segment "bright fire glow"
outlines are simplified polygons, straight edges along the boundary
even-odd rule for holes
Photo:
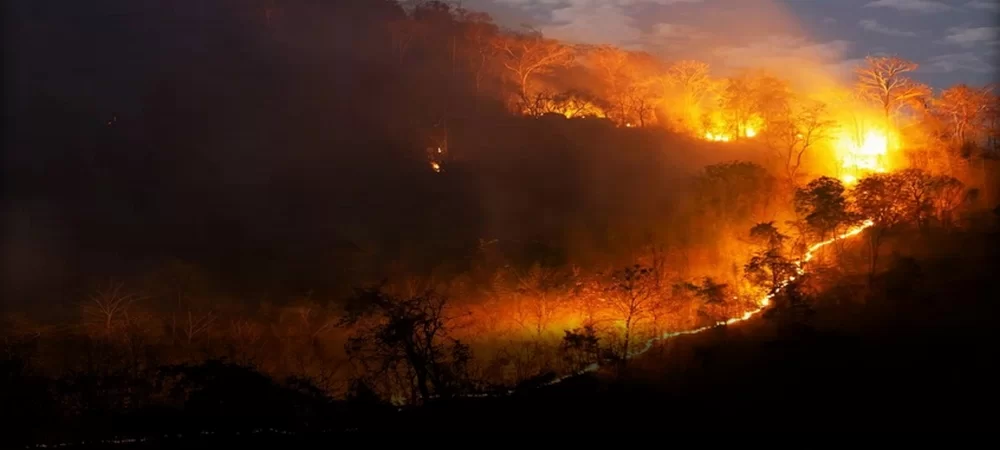
[[[431,162],[430,165],[433,171],[434,170],[435,172],[439,172],[441,171],[441,167],[439,163],[435,162]]]
[[[678,336],[696,334],[718,327],[745,321],[763,311],[770,305],[773,298],[798,277],[806,273],[805,264],[812,260],[818,250],[837,241],[855,236],[873,225],[872,220],[866,220],[861,224],[835,237],[812,245],[808,249],[801,259],[795,261],[796,274],[790,276],[781,282],[776,289],[759,300],[757,308],[746,312],[739,316],[724,320],[711,325],[689,330],[669,332],[662,335],[649,339],[641,349],[629,352],[627,358],[632,359],[652,349],[655,343]],[[574,376],[589,372],[593,372],[599,369],[599,365],[594,363],[579,372],[561,377],[545,384],[546,386],[558,383]]]
[[[728,142],[734,139],[731,134],[721,132],[706,131],[704,134],[704,138],[709,141],[718,142]],[[748,138],[755,138],[759,133],[759,128],[749,123],[744,123],[742,127],[742,136]],[[729,129],[723,125],[716,125],[714,129]]]
[[[881,131],[873,130],[867,132],[860,141],[845,133],[841,135],[837,141],[836,146],[841,155],[842,167],[851,172],[842,176],[842,180],[847,183],[856,182],[858,174],[874,172],[885,172],[885,159],[888,149],[888,135]]]
[[[625,358],[631,359],[641,355],[652,349],[657,342],[663,341],[677,336],[697,334],[722,326],[730,325],[748,320],[766,309],[771,303],[773,298],[791,283],[807,272],[805,264],[812,260],[818,250],[837,241],[855,236],[873,225],[872,220],[866,220],[861,224],[841,234],[827,240],[811,245],[800,259],[794,262],[795,273],[784,280],[770,293],[759,299],[757,308],[745,312],[739,316],[720,321],[710,325],[688,330],[668,332],[647,340],[642,348],[628,353]],[[556,378],[534,387],[545,387],[560,383],[571,378],[588,373],[595,372],[600,369],[600,364],[595,362],[576,372],[567,374]],[[495,394],[480,393],[478,394],[468,394],[463,397],[487,397]],[[509,389],[505,393],[510,396],[515,393],[516,389]],[[439,397],[434,394],[432,398]]]
[[[705,138],[710,141],[721,142],[727,142],[731,139],[728,135],[720,134],[716,134],[709,132],[705,132]]]

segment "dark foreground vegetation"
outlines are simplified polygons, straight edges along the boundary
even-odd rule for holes
[[[357,384],[346,399],[334,401],[303,380],[276,381],[249,368],[214,361],[187,367],[163,367],[137,385],[86,374],[70,374],[55,380],[34,376],[9,349],[3,362],[3,419],[19,442],[45,443],[130,437],[153,437],[145,446],[251,442],[299,443],[325,442],[335,432],[383,430],[438,431],[586,430],[616,432],[703,429],[745,430],[858,429],[980,429],[992,420],[983,410],[997,400],[997,368],[992,345],[1000,287],[995,278],[1000,235],[994,230],[897,236],[890,240],[892,259],[871,284],[863,271],[832,290],[809,295],[806,307],[790,307],[781,301],[759,319],[697,335],[677,338],[632,363],[625,372],[604,370],[548,387],[533,387],[529,380],[512,396],[440,399],[420,407],[396,409]]]
[[[885,122],[906,122],[908,138],[895,166],[832,179],[833,145],[811,137],[833,132],[822,104],[803,108],[781,80],[771,76],[709,79],[705,63],[667,61],[608,47],[584,48],[498,27],[486,16],[429,0],[407,11],[394,1],[286,2],[218,0],[190,9],[119,0],[46,9],[33,0],[13,0],[6,56],[14,65],[5,86],[4,186],[0,346],[0,446],[147,438],[146,446],[311,443],[343,431],[543,431],[775,430],[978,426],[996,399],[993,336],[998,290],[998,104],[989,90],[959,86],[936,98],[923,84],[893,98],[868,82],[867,97],[884,98]],[[869,219],[872,225],[857,236],[825,246],[765,312],[747,322],[669,340],[630,360],[650,337],[742,316],[793,275],[808,246],[857,227]],[[702,117],[671,117],[671,111],[691,110],[685,89],[714,90],[724,141],[707,142],[693,129]],[[901,84],[915,65],[897,58],[871,59],[865,76],[878,78],[889,63]],[[546,387],[554,379],[598,362],[601,369]],[[674,77],[701,81],[682,90]]]

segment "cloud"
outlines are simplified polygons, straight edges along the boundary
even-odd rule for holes
[[[925,72],[947,73],[961,71],[980,73],[988,73],[992,72],[996,69],[984,60],[981,56],[971,52],[963,52],[938,55],[928,58],[927,63],[924,68]]]
[[[548,37],[584,44],[610,44],[630,48],[637,48],[642,42],[645,35],[636,25],[633,8],[643,5],[670,5],[686,3],[699,3],[704,0],[503,0],[509,2],[517,2],[523,5],[530,2],[537,4],[557,5],[550,11],[549,24],[541,26],[541,31]]]
[[[1000,27],[953,27],[948,30],[948,33],[943,40],[945,43],[969,48],[981,43],[995,43],[1000,37]]]
[[[907,11],[925,13],[933,13],[947,11],[953,8],[945,3],[933,0],[876,0],[865,5],[865,7],[883,7],[896,9],[902,11]]]
[[[896,29],[879,23],[874,19],[861,19],[858,24],[864,30],[889,36],[904,37],[914,37],[917,35],[915,32]]]
[[[975,9],[991,11],[1000,11],[1000,0],[973,0],[965,4],[965,7],[971,9]]]
[[[570,5],[581,6],[599,6],[603,5],[616,7],[631,6],[643,4],[648,4],[669,5],[685,3],[699,3],[705,0],[494,0],[495,2],[520,7],[526,9],[530,9],[542,6],[557,7]]]
[[[742,45],[717,48],[712,54],[716,63],[731,69],[750,68],[765,68],[776,72],[794,82],[811,83],[845,76],[844,56],[852,46],[851,41],[837,40],[822,42],[814,42],[802,37],[787,35],[774,35],[769,37]]]
[[[824,24],[828,25],[832,25],[837,23],[837,19],[836,19],[832,17],[824,17],[821,22]]]
[[[641,36],[641,30],[635,26],[635,19],[628,15],[620,3],[627,3],[627,0],[622,0],[607,2],[580,0],[576,0],[551,11],[551,24],[541,27],[542,33],[548,37],[583,44],[609,44],[623,46],[628,46],[637,42]]]

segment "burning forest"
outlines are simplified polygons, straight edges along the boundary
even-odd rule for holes
[[[654,417],[596,417],[614,410],[664,409],[673,423],[692,424],[721,405],[739,413],[821,411],[825,420],[883,393],[902,414],[937,417],[906,402],[949,405],[991,391],[976,382],[990,378],[977,358],[992,311],[1000,194],[1000,98],[993,85],[932,85],[919,63],[901,54],[873,53],[843,64],[813,47],[793,63],[713,50],[693,25],[655,25],[660,37],[682,30],[689,48],[614,45],[553,37],[568,28],[512,27],[490,15],[447,2],[240,2],[217,0],[191,11],[112,0],[93,11],[48,12],[14,1],[6,120],[13,132],[5,141],[4,249],[2,398],[5,422],[22,424],[24,445],[83,442],[130,444],[191,436],[232,444],[235,435],[308,435],[353,430],[537,428],[558,423],[634,425]],[[763,13],[751,18],[739,2],[704,13],[738,40],[777,26],[779,2],[760,2]],[[883,392],[871,386],[913,373],[923,391],[931,377],[966,376],[967,385],[912,399],[909,380]],[[77,56],[68,40],[42,32],[64,21],[94,51]]]

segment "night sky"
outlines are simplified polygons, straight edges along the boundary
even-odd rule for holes
[[[847,75],[855,64],[867,54],[898,54],[922,65],[915,77],[939,89],[956,83],[985,84],[995,79],[1000,41],[997,17],[1000,12],[1000,0],[604,0],[465,0],[464,7],[490,12],[501,25],[512,27],[527,24],[538,28],[551,37],[592,44],[613,44],[670,57],[699,57],[719,67],[776,55],[820,55],[837,75]]]

